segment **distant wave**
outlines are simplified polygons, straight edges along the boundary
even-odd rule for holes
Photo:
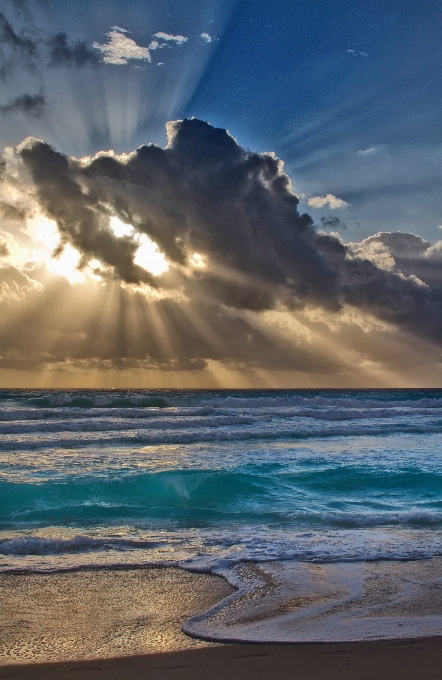
[[[19,404],[24,408],[28,406],[32,409],[134,409],[157,409],[186,407],[195,408],[207,406],[214,409],[222,408],[247,409],[306,407],[314,409],[323,408],[357,409],[386,408],[442,408],[442,390],[290,390],[230,390],[219,391],[197,390],[125,390],[119,391],[99,390],[45,391],[31,390],[0,390],[0,402]]]
[[[27,421],[22,421],[5,424],[0,424],[0,435],[50,432],[104,432],[123,431],[146,428],[146,424],[141,418],[137,419],[124,418],[120,420],[97,418],[89,419],[65,419],[40,421],[36,424],[31,424]],[[197,417],[176,417],[172,418],[166,417],[159,418],[158,415],[151,414],[148,423],[149,430],[166,430],[182,428],[202,428],[221,427],[239,425],[250,425],[262,422],[269,422],[270,416],[264,415],[260,416],[234,415],[221,415],[209,418],[201,415]]]
[[[405,392],[397,394],[395,399],[391,399],[391,394],[379,393],[376,398],[368,398],[361,395],[368,394],[357,391],[353,393],[350,391],[344,394],[323,395],[311,394],[307,396],[303,396],[298,393],[271,397],[268,393],[257,397],[246,397],[234,395],[230,395],[223,398],[212,397],[209,399],[201,398],[200,405],[225,408],[274,408],[278,409],[297,406],[297,407],[324,408],[346,408],[353,409],[362,408],[369,409],[406,407],[413,408],[442,408],[442,402],[441,391],[432,397],[424,397]]]
[[[19,438],[11,434],[4,434],[0,443],[0,451],[12,451],[57,448],[77,448],[81,446],[135,444],[149,445],[174,444],[191,444],[209,442],[215,442],[288,439],[298,440],[307,440],[311,438],[338,437],[375,435],[391,435],[401,433],[428,434],[442,432],[442,418],[420,423],[405,417],[401,422],[383,423],[374,422],[351,424],[346,426],[331,424],[326,427],[313,427],[299,423],[285,424],[254,425],[247,423],[237,427],[214,423],[211,427],[205,428],[190,425],[186,428],[176,427],[168,428],[166,424],[161,427],[149,429],[142,427],[120,430],[118,434],[114,434],[111,427],[96,432],[93,424],[80,428],[71,427],[73,431],[44,432],[44,428],[36,427],[34,431],[21,434]]]

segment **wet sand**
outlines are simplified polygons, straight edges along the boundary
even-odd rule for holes
[[[442,636],[442,557],[423,560],[313,563],[288,561],[238,564],[235,568],[235,576],[240,576],[240,582],[254,585],[252,589],[237,593],[207,612],[184,622],[183,631],[196,637],[222,642],[261,643],[278,643],[345,642],[384,639],[407,639]]]
[[[339,579],[363,585],[359,596],[350,602],[337,587],[336,565],[299,565],[275,563],[262,573],[263,565],[241,565],[240,569],[250,569],[261,578],[263,585],[247,595],[237,593],[222,579],[212,575],[191,573],[177,569],[142,569],[98,570],[45,574],[0,574],[0,664],[0,680],[19,678],[32,680],[49,679],[107,680],[173,678],[200,680],[283,680],[290,678],[304,680],[344,678],[351,680],[431,680],[442,676],[442,636],[417,637],[429,623],[440,626],[442,607],[442,558],[418,562],[341,565]],[[305,642],[280,644],[258,643],[213,644],[189,637],[180,628],[191,616],[198,625],[199,615],[227,597],[222,607],[215,607],[207,623],[225,627],[228,619],[232,635],[258,632],[263,624],[262,595],[272,602],[273,609],[266,606],[265,625],[271,624],[278,635],[285,630],[302,633],[304,620],[320,626],[333,634],[335,625],[343,631],[360,626],[361,614],[368,619],[374,636],[384,620],[393,632],[392,622],[422,620],[422,629],[412,628],[418,635],[389,635],[392,639],[355,642]],[[319,585],[334,592],[333,599],[318,591]],[[299,597],[287,600],[291,587],[298,592]]]
[[[97,569],[46,574],[24,573],[0,574],[0,664],[19,662],[37,662],[112,657],[182,649],[209,644],[186,636],[181,630],[182,623],[191,616],[205,611],[234,591],[223,578],[206,574],[197,574],[173,568],[160,569]]]
[[[180,651],[102,660],[64,663],[19,665],[0,667],[0,680],[127,680],[279,680],[439,680],[441,676],[442,638],[426,638],[421,640],[368,642],[344,644],[316,644],[258,645],[232,644]]]

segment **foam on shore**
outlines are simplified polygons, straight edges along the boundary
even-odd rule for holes
[[[283,562],[238,565],[225,573],[239,590],[209,611],[184,622],[183,629],[186,633],[207,640],[227,642],[334,642],[428,637],[442,635],[442,557],[429,560],[319,563]]]

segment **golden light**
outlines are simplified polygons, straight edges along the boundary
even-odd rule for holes
[[[115,236],[120,237],[127,236],[131,236],[133,233],[133,227],[130,225],[125,223],[116,216],[111,216],[109,222],[111,228]]]
[[[148,271],[155,276],[159,276],[169,269],[169,265],[163,253],[160,252],[156,244],[144,234],[142,234],[136,238],[140,245],[135,254],[134,263]]]
[[[57,257],[53,257],[53,253],[60,243],[60,238],[56,223],[43,215],[35,215],[27,220],[27,233],[30,237],[37,247],[29,251],[29,259],[37,263],[44,264],[48,271],[65,278],[71,283],[75,284],[84,282],[87,278],[85,274],[77,269],[81,259],[80,253],[69,244],[64,247],[62,253]]]
[[[194,268],[198,269],[202,269],[206,267],[206,263],[205,259],[201,254],[197,253],[193,253],[191,257],[189,258],[191,266]]]
[[[134,239],[140,244],[138,249],[135,254],[134,263],[141,267],[155,276],[159,276],[169,269],[169,265],[164,255],[158,248],[157,244],[150,239],[147,235],[143,234],[134,235],[134,230],[132,225],[125,223],[116,216],[110,216],[109,225],[115,236],[119,237],[130,236],[134,236]]]
[[[27,233],[34,242],[42,245],[45,253],[54,251],[58,245],[60,240],[59,234],[57,228],[56,222],[47,218],[43,215],[35,215],[35,216],[27,218]]]
[[[82,283],[85,279],[84,274],[77,269],[81,256],[79,252],[70,245],[67,244],[60,256],[55,258],[48,258],[46,262],[46,266],[49,271],[60,276],[64,276],[70,283]]]
[[[106,271],[106,267],[96,259],[90,260],[85,268],[78,269],[81,259],[81,255],[79,251],[69,244],[65,245],[60,255],[54,257],[53,253],[60,245],[60,236],[55,222],[40,214],[36,214],[32,217],[27,218],[26,232],[32,241],[34,246],[17,249],[16,265],[23,266],[28,260],[45,266],[48,271],[58,276],[62,276],[72,284],[79,284],[90,280],[97,282],[102,281],[102,276]]]

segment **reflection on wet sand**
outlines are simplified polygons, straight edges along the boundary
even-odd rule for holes
[[[0,663],[28,662],[111,657],[180,649],[208,644],[188,637],[181,632],[181,625],[185,619],[211,607],[234,590],[221,578],[205,574],[194,574],[178,569],[94,570],[45,574],[0,574],[1,605],[0,610]]]

